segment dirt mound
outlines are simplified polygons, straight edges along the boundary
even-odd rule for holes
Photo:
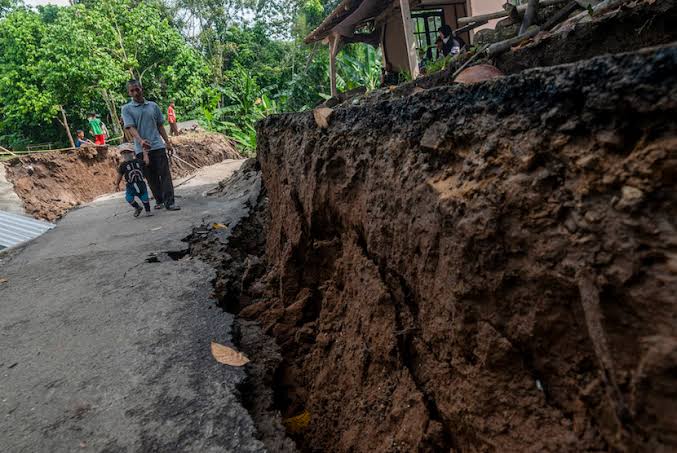
[[[240,315],[260,322],[265,331],[277,339],[284,359],[277,373],[276,403],[286,418],[308,410],[311,424],[295,438],[305,451],[667,451],[677,449],[677,298],[677,177],[677,46],[638,53],[601,57],[571,65],[534,70],[475,85],[436,88],[391,101],[336,109],[326,130],[317,127],[311,113],[272,116],[258,124],[259,158],[270,209],[265,256],[271,271],[253,284],[249,267],[238,285]]]
[[[22,200],[27,213],[35,217],[50,220],[58,219],[74,206],[91,201],[98,196],[111,192],[119,163],[119,154],[116,147],[107,148],[81,148],[73,151],[37,154],[5,161],[7,179],[13,183],[15,191]],[[175,177],[189,175],[197,167],[209,165],[228,159],[241,158],[231,143],[221,135],[206,133],[188,133],[172,139],[178,159],[172,160],[172,172]]]

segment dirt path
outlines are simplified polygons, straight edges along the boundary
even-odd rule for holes
[[[0,277],[8,279],[0,287],[0,429],[4,451],[261,451],[262,445],[253,437],[254,429],[249,416],[237,400],[235,388],[244,379],[244,371],[215,363],[210,354],[210,340],[230,345],[232,316],[216,308],[210,293],[213,270],[199,260],[179,259],[186,246],[182,241],[194,225],[215,218],[234,224],[246,213],[247,194],[211,200],[200,194],[239,167],[241,161],[230,161],[202,171],[188,183],[178,189],[181,212],[156,212],[155,217],[134,219],[119,193],[70,212],[52,231],[20,249],[0,256]]]

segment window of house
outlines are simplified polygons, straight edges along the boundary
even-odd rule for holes
[[[434,9],[429,10],[411,11],[412,23],[417,49],[425,49],[427,58],[430,59],[436,59],[440,57],[435,45],[438,35],[437,29],[444,24],[444,14],[442,9]]]

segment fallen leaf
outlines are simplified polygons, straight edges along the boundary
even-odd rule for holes
[[[288,431],[294,433],[298,432],[305,428],[309,425],[310,419],[310,414],[306,409],[300,414],[283,420],[283,424]]]
[[[227,225],[226,225],[222,223],[213,223],[212,226],[213,229],[222,229],[227,228]]]
[[[245,355],[231,348],[217,343],[212,341],[211,344],[211,351],[214,358],[220,363],[232,366],[237,366],[239,367],[244,365],[250,361]]]
[[[321,128],[327,128],[329,124],[329,119],[333,112],[333,109],[325,107],[321,107],[314,110],[313,111],[314,118],[317,125]]]
[[[4,278],[0,278],[0,284],[2,284],[8,282],[8,279]]]

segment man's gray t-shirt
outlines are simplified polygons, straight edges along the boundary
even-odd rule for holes
[[[145,100],[142,104],[132,100],[127,104],[123,105],[121,110],[124,127],[135,127],[139,133],[140,137],[150,142],[150,150],[162,149],[166,146],[158,130],[158,126],[163,127],[164,118],[158,105],[154,102]],[[143,152],[141,143],[135,140],[135,153],[139,154]]]

